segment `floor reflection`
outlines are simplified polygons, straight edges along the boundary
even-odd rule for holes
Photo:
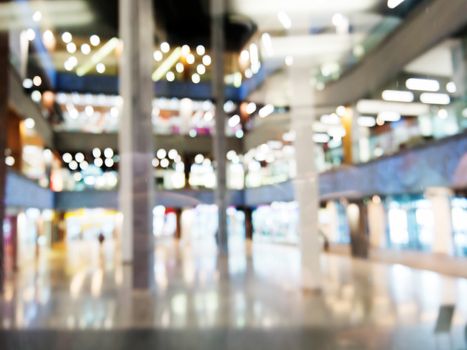
[[[296,247],[262,244],[246,245],[242,242],[232,242],[228,259],[218,256],[213,241],[202,241],[185,244],[174,241],[159,242],[155,251],[156,257],[154,271],[156,287],[151,293],[131,291],[131,267],[119,264],[118,245],[109,241],[101,247],[97,244],[78,242],[42,254],[36,262],[24,268],[8,281],[0,306],[1,327],[5,329],[99,329],[153,328],[162,329],[209,329],[218,328],[241,329],[259,328],[266,329],[315,327],[339,330],[344,342],[350,339],[363,339],[377,330],[382,337],[388,334],[402,342],[408,337],[428,346],[434,344],[433,328],[437,319],[439,307],[446,304],[455,304],[452,335],[459,345],[463,344],[464,328],[467,321],[467,280],[442,276],[433,272],[416,270],[399,265],[386,265],[323,254],[321,261],[324,277],[323,294],[311,295],[302,292],[299,286],[299,257]]]

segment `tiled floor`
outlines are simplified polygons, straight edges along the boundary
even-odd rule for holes
[[[241,242],[232,242],[229,259],[218,259],[213,242],[200,241],[181,246],[171,241],[157,244],[155,270],[156,288],[152,293],[131,292],[130,269],[119,264],[117,250],[110,241],[101,251],[97,244],[74,243],[65,250],[42,255],[37,263],[29,265],[8,282],[0,307],[0,349],[45,349],[78,348],[120,349],[125,344],[133,344],[132,348],[197,349],[338,349],[436,349],[436,340],[440,349],[466,349],[464,330],[467,320],[467,280],[448,277],[432,272],[412,269],[399,265],[385,265],[332,255],[323,255],[321,261],[324,277],[323,291],[320,295],[304,293],[299,287],[299,258],[296,247],[260,244],[246,246]],[[433,331],[440,305],[454,304],[456,308],[451,335],[434,336]]]

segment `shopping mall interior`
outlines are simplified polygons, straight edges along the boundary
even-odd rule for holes
[[[0,349],[268,349],[467,349],[467,0],[308,0],[0,0],[0,224]]]

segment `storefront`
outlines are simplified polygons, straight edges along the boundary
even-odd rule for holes
[[[467,198],[456,197],[452,199],[451,203],[452,217],[453,240],[454,242],[454,253],[456,256],[467,257]]]
[[[433,238],[434,228],[431,204],[428,200],[421,197],[411,196],[413,197],[389,198],[386,201],[388,223],[388,235],[387,240],[389,248],[414,250],[423,251],[430,251],[433,244]]]

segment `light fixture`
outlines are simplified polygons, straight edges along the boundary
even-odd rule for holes
[[[42,18],[42,13],[39,11],[35,11],[33,14],[32,18],[34,22],[40,22]]]
[[[407,116],[416,116],[423,115],[429,113],[429,106],[421,103],[404,103],[390,102],[379,100],[359,100],[356,105],[356,108],[359,113],[364,115],[368,114],[372,115],[381,112],[391,110]]]
[[[42,95],[40,91],[36,90],[34,90],[33,92],[32,90],[31,96],[32,100],[37,103],[39,103],[41,101]]]
[[[161,167],[163,168],[167,168],[169,165],[169,160],[165,158],[161,160],[160,163]]]
[[[409,91],[390,90],[386,90],[382,92],[382,96],[383,100],[387,101],[398,102],[413,102],[414,100],[414,95],[413,93]]]
[[[205,53],[205,47],[203,45],[199,45],[196,47],[196,51],[199,56],[203,56]]]
[[[89,44],[85,43],[81,45],[80,50],[82,53],[82,54],[86,55],[90,54],[91,50],[91,48]]]
[[[172,71],[168,71],[170,72],[167,72],[166,77],[167,81],[172,82],[175,80],[175,75]]]
[[[70,43],[72,41],[72,37],[71,33],[68,32],[64,32],[61,36],[62,41],[65,43]]]
[[[388,0],[387,3],[388,8],[393,9],[397,7],[402,3],[405,1],[403,0]]]
[[[296,135],[294,131],[288,131],[282,135],[282,140],[285,142],[291,142],[295,141]]]
[[[244,131],[242,129],[238,129],[235,133],[236,138],[240,139],[243,138],[244,134]]]
[[[350,27],[349,19],[341,13],[337,13],[333,15],[332,20],[333,25],[336,27],[336,31],[341,34],[344,34],[349,32],[349,25]]]
[[[192,76],[192,82],[196,84],[200,82],[200,78],[199,74],[195,73]]]
[[[284,29],[289,30],[291,27],[292,26],[292,22],[288,14],[283,11],[279,11],[277,15],[279,21],[284,28]]]
[[[253,102],[251,102],[247,104],[246,108],[246,112],[251,115],[252,114],[256,111],[257,107],[255,103]]]
[[[91,45],[93,46],[97,46],[99,45],[101,41],[99,36],[94,34],[95,35],[91,35],[90,40]]]
[[[83,178],[82,174],[78,172],[77,172],[73,174],[73,178],[76,182],[80,182]]]
[[[94,113],[94,108],[91,106],[89,105],[85,107],[85,112],[87,116],[91,117]]]
[[[272,39],[269,33],[266,32],[262,34],[261,39],[263,50],[264,48],[265,55],[269,57],[273,55]]]
[[[168,155],[169,159],[170,159],[174,160],[177,156],[178,154],[177,150],[174,149],[170,149],[172,150],[169,150]]]
[[[446,89],[449,93],[453,94],[457,92],[457,88],[455,83],[451,81],[446,84]]]
[[[251,69],[252,73],[254,73],[255,74],[259,72],[261,65],[259,58],[259,52],[258,47],[255,43],[251,43],[250,46],[250,55]]]
[[[107,42],[94,53],[84,64],[79,67],[76,72],[78,76],[82,76],[94,68],[97,64],[101,62],[112,52],[120,45],[120,40],[114,37]]]
[[[85,159],[84,154],[80,152],[79,152],[75,154],[75,160],[79,163],[83,162]]]
[[[86,161],[84,161],[79,164],[81,165],[79,165],[81,170],[85,170],[88,169],[89,165],[90,164]]]
[[[174,49],[170,55],[161,63],[153,73],[152,76],[152,80],[155,81],[159,81],[162,77],[166,76],[167,72],[177,63],[181,56],[182,51],[179,47],[175,49]]]
[[[313,141],[316,143],[326,143],[330,141],[330,136],[326,134],[322,133],[318,133],[313,135]]]
[[[413,78],[409,78],[406,82],[406,87],[411,90],[420,91],[424,91],[435,92],[439,91],[440,87],[439,81],[431,79]]]
[[[46,29],[42,34],[42,41],[44,42],[44,46],[49,50],[52,51],[57,43],[55,39],[54,33],[49,29]]]
[[[92,151],[92,153],[95,158],[99,158],[100,157],[102,153],[100,149],[98,148],[94,148]]]
[[[24,126],[28,129],[34,129],[35,125],[36,125],[34,119],[30,118],[26,118],[24,121]]]
[[[98,158],[94,159],[94,165],[99,168],[101,168],[103,166],[103,162],[102,158]]]
[[[198,74],[202,75],[205,74],[206,70],[206,67],[204,65],[200,64],[198,65],[196,70]]]
[[[73,162],[72,160],[69,164],[69,168],[72,170],[77,170],[78,168],[78,164],[77,162],[73,160]]]
[[[184,69],[184,67],[183,63],[180,62],[176,64],[176,68],[175,66],[177,72],[179,73],[183,73]]]
[[[340,124],[340,120],[339,116],[335,113],[330,113],[332,114],[326,114],[321,116],[320,118],[320,122],[327,125],[338,125]]]
[[[152,163],[153,167],[155,167],[155,168],[159,166],[159,160],[157,158],[153,158]]]
[[[38,87],[42,84],[42,80],[40,76],[35,76],[32,81],[33,81],[33,84]]]
[[[385,122],[396,122],[400,120],[401,119],[401,115],[399,113],[392,111],[385,111],[379,113],[377,118]]]
[[[64,153],[62,156],[62,160],[66,163],[70,163],[73,159],[72,160],[72,156],[71,154],[67,152],[68,153]]]
[[[253,74],[252,70],[248,68],[247,68],[244,73],[245,77],[245,78],[249,79],[252,78]]]
[[[107,158],[112,158],[114,154],[113,150],[110,148],[106,148],[104,151],[104,156]]]
[[[194,159],[195,161],[195,163],[200,164],[202,163],[205,158],[204,157],[202,154],[197,154]]]
[[[192,64],[195,62],[195,56],[193,54],[189,53],[186,57],[186,62],[191,65]]]
[[[227,152],[226,157],[228,160],[232,160],[236,158],[234,157],[237,157],[237,155],[235,151],[233,150],[231,150]]]
[[[376,126],[376,120],[374,117],[370,116],[359,116],[357,120],[358,125],[362,127],[368,127],[368,128]]]
[[[261,118],[265,118],[272,114],[274,111],[274,106],[271,104],[267,104],[260,109],[258,113],[260,117]],[[247,107],[248,109],[248,106]]]
[[[450,99],[449,95],[441,93],[422,93],[420,96],[420,101],[426,104],[443,105],[447,105],[450,103]]]
[[[239,56],[239,64],[243,67],[249,66],[248,65],[250,57],[249,51],[244,49],[245,50],[242,50]]]
[[[190,52],[190,47],[187,45],[183,45],[181,49],[182,50],[182,54],[183,56],[187,56]]]
[[[105,72],[106,68],[106,66],[102,63],[98,63],[96,66],[96,70],[99,74],[103,74]]]
[[[236,114],[231,117],[230,117],[228,121],[228,125],[232,128],[236,126],[240,123],[240,116]]]
[[[157,50],[155,50],[153,54],[153,57],[155,61],[159,62],[163,59],[163,55],[161,51]]]
[[[6,165],[11,167],[12,166],[15,164],[15,158],[12,156],[8,156],[6,157],[5,158],[5,163]]]
[[[162,149],[158,149],[158,151],[156,153],[157,158],[162,159],[166,158],[167,154],[167,151],[166,150],[161,148]]]
[[[31,28],[28,28],[26,32],[26,36],[29,41],[34,41],[36,36],[36,35],[35,31]]]
[[[208,55],[204,55],[202,59],[202,61],[205,66],[209,66],[210,65],[212,61],[210,56]]]
[[[29,89],[33,87],[33,81],[30,79],[28,78],[23,80],[23,84],[22,84],[25,89]]]
[[[446,109],[442,108],[444,109],[440,109],[437,114],[440,119],[446,119],[448,117],[448,113]]]
[[[337,115],[342,117],[342,116],[346,115],[347,111],[346,107],[344,106],[338,106],[336,109],[336,111]]]
[[[66,49],[68,53],[73,54],[76,52],[77,48],[75,43],[71,42],[66,45]]]
[[[229,100],[225,102],[223,108],[225,113],[232,113],[236,108],[236,106],[234,102],[230,100]]]
[[[170,50],[170,46],[167,42],[163,42],[162,44],[161,42],[160,48],[163,53],[168,53]]]
[[[109,168],[113,167],[114,166],[114,162],[112,158],[106,158],[104,164],[105,162],[105,166]]]

